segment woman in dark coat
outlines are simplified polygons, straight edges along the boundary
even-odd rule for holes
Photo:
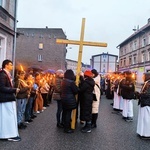
[[[93,92],[95,84],[95,82],[92,77],[93,75],[91,71],[89,70],[88,70],[84,72],[84,80],[82,84],[81,82],[80,89],[80,94],[84,95],[83,96],[81,100],[79,101],[82,101],[82,115],[83,113],[82,117],[85,122],[86,122],[84,127],[83,127],[81,131],[85,133],[87,132],[91,132],[91,128],[92,114],[92,110],[93,96]]]
[[[73,130],[71,128],[71,116],[72,110],[76,108],[77,107],[77,103],[75,95],[78,93],[78,88],[75,83],[75,77],[74,73],[70,68],[68,71],[67,69],[65,73],[64,74],[64,78],[62,82],[62,87],[61,96],[63,111],[63,118],[64,128],[64,132],[69,133],[73,133]]]

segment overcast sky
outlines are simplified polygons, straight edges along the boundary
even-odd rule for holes
[[[98,47],[94,47],[84,46],[83,49],[83,53],[82,62],[85,63],[90,64],[90,59],[92,55],[96,55],[105,52],[107,52],[111,54],[118,55],[119,53],[118,49],[116,48],[118,45],[132,34],[134,33],[132,29],[137,26],[141,27],[147,24],[147,21],[150,16],[150,0],[18,0],[17,20],[19,21],[16,27],[35,28],[44,28],[47,26],[50,28],[62,28],[66,35],[68,39],[73,40],[79,40],[81,31],[82,18],[86,18],[85,25],[85,29],[84,40],[94,42],[105,42],[108,44],[107,48]],[[67,59],[78,60],[78,54],[79,46],[68,45]]]

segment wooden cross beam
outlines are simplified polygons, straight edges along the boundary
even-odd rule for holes
[[[77,87],[79,83],[79,74],[81,70],[82,53],[83,49],[83,45],[88,46],[92,46],[103,47],[107,47],[107,43],[93,42],[84,41],[84,36],[85,22],[85,18],[82,18],[82,23],[81,30],[80,41],[70,40],[60,39],[56,39],[56,43],[61,44],[68,44],[79,45],[78,61],[76,75],[76,83]],[[71,128],[74,129],[75,129],[76,117],[76,109],[74,109],[72,115],[72,121]]]

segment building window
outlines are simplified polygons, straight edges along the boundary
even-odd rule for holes
[[[43,43],[39,43],[39,50],[43,50]]]
[[[120,53],[121,57],[123,54],[123,50],[121,50]]]
[[[38,56],[38,60],[40,63],[43,59],[43,56],[39,54]]]
[[[122,59],[120,65],[122,68]]]
[[[150,61],[150,51],[148,51],[148,61]]]
[[[39,38],[43,38],[43,37],[42,33],[39,37]]]
[[[126,64],[126,59],[124,59],[124,63],[123,65],[125,68]]]
[[[131,41],[130,46],[130,52],[133,51],[133,43]]]
[[[133,64],[136,64],[136,56],[134,56],[133,60]]]
[[[149,33],[148,40],[148,44],[150,44],[150,35]]]
[[[34,33],[32,33],[32,37],[34,37]]]
[[[145,60],[145,53],[143,51],[142,56],[142,60],[140,61],[144,62]]]
[[[108,57],[104,54],[103,57],[104,58]]]
[[[6,57],[6,37],[1,34],[0,35],[0,64],[2,64],[2,62]],[[1,69],[1,65],[0,67]]]
[[[145,47],[146,45],[146,40],[145,36],[142,40],[142,47]]]
[[[124,49],[124,54],[126,54],[126,46]]]
[[[135,50],[137,49],[137,41],[136,40],[134,41],[133,50]]]
[[[132,65],[132,57],[129,57],[129,65]]]

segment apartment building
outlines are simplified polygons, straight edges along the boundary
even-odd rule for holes
[[[15,52],[15,40],[16,20],[16,14],[17,4],[17,0],[0,0],[0,64],[2,64],[3,60],[5,59],[9,59],[13,61]],[[1,69],[1,66],[0,67]]]
[[[124,71],[129,70],[136,73],[137,83],[143,83],[143,78],[142,80],[143,74],[143,73],[150,72],[150,19],[149,17],[147,24],[142,27],[142,28],[137,29],[136,28],[134,33],[120,44],[117,46],[119,49],[119,71],[123,72]]]
[[[57,38],[62,39],[66,39],[66,36],[61,28],[51,28],[45,27],[47,28],[17,28],[18,38],[17,36],[16,49],[16,64],[17,68],[20,64],[26,69],[32,67],[32,66],[38,68],[38,67],[44,69],[42,70],[50,69],[54,70],[61,69],[65,70],[65,66],[66,54],[67,50],[66,49],[66,45],[64,44],[57,44],[56,41]]]
[[[73,60],[69,59],[66,59],[66,69],[70,69],[73,70],[73,71],[76,75],[78,61]],[[91,66],[87,64],[81,63],[81,71],[83,72],[87,69],[91,69]]]
[[[90,61],[91,63],[91,67],[97,70],[100,74],[104,74],[111,73],[119,70],[117,70],[117,66],[118,62],[117,63],[118,56],[116,55],[109,54],[108,52],[106,53],[99,54],[97,55],[93,55]]]

